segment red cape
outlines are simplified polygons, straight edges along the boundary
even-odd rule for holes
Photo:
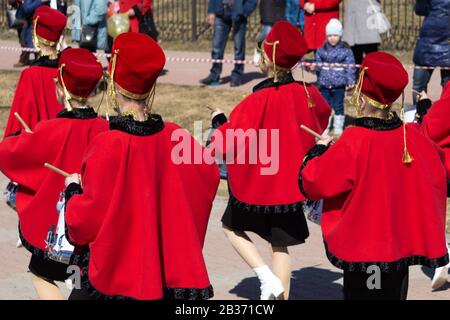
[[[213,200],[219,183],[219,173],[216,165],[196,164],[174,164],[171,158],[172,150],[177,143],[171,141],[172,133],[181,127],[165,122],[162,131],[145,136],[138,136],[115,130],[109,131],[98,136],[85,154],[82,169],[83,194],[73,196],[67,204],[66,221],[71,242],[80,245],[89,245],[90,253],[88,272],[90,286],[103,295],[131,297],[137,299],[161,299],[166,289],[186,289],[201,290],[209,288],[210,284],[202,253],[205,235]],[[190,143],[202,148],[189,134],[186,130],[182,129],[183,134]]]
[[[424,118],[420,129],[445,151],[446,155],[446,167],[450,178],[450,81],[444,89],[441,99],[435,102]]]
[[[434,267],[445,264],[447,251],[445,235],[446,211],[446,172],[443,162],[443,154],[435,144],[421,134],[414,125],[408,125],[407,132],[409,152],[415,159],[410,166],[402,162],[403,148],[403,127],[386,131],[378,131],[360,127],[353,127],[346,130],[339,140],[322,155],[309,161],[302,172],[302,184],[307,196],[312,200],[325,199],[324,211],[321,225],[329,259],[337,267],[354,271],[360,267],[363,269],[372,263],[379,263],[380,267],[388,271],[414,264],[422,264]]]
[[[64,108],[58,103],[56,95],[56,87],[53,80],[57,75],[58,69],[38,66],[32,66],[22,71],[21,75],[18,82],[5,131],[4,136],[6,137],[19,131],[23,131],[23,128],[14,115],[16,111],[23,119],[28,126],[33,130],[37,123],[41,121],[55,118],[58,113]]]
[[[76,119],[59,118],[39,123],[32,134],[24,133],[18,136],[7,137],[0,144],[0,170],[10,179],[20,185],[17,195],[17,208],[21,233],[26,242],[27,249],[32,250],[30,246],[47,252],[45,241],[49,227],[57,223],[58,217],[56,206],[60,194],[64,189],[64,177],[44,167],[45,161],[67,172],[80,172],[82,156],[90,140],[99,133],[108,129],[108,125],[106,121],[100,118],[80,120]]]
[[[232,150],[226,144],[226,139],[223,139],[223,145],[217,142],[217,135],[221,134],[225,138],[227,130],[268,129],[279,129],[279,154],[278,173],[269,175],[263,175],[261,169],[271,167],[258,159],[257,164],[251,164],[247,160],[245,164],[237,164],[236,155],[234,159],[234,164],[227,163],[229,178],[230,191],[236,199],[247,204],[268,206],[293,204],[305,200],[298,188],[298,176],[303,158],[308,150],[315,144],[315,137],[301,129],[300,125],[305,125],[321,134],[327,126],[331,110],[327,103],[320,94],[316,87],[308,85],[308,91],[311,96],[314,106],[311,110],[307,104],[307,98],[302,84],[295,82],[275,87],[268,87],[257,91],[245,99],[232,111],[229,121],[218,128],[214,133],[210,147],[217,147],[221,153],[229,154]],[[256,141],[263,154],[270,154],[263,145]],[[247,141],[244,151],[248,154],[250,147]],[[268,132],[269,142],[272,136]],[[235,138],[235,144],[239,143]]]

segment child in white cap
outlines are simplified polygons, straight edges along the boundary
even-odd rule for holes
[[[318,78],[318,86],[320,91],[334,111],[334,117],[333,126],[335,135],[342,135],[345,120],[344,105],[345,90],[353,88],[355,83],[355,67],[338,67],[317,65],[319,66],[313,66],[309,69],[316,71]],[[327,40],[323,46],[317,50],[315,58],[315,63],[327,63],[348,64],[352,65],[355,63],[353,54],[349,46],[341,39],[343,34],[343,28],[341,22],[336,19],[331,19],[326,27]],[[327,129],[327,133],[331,130],[331,118]]]

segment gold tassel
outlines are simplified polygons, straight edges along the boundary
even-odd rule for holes
[[[267,45],[273,46],[272,53],[272,60],[274,67],[274,83],[277,83],[278,81],[278,75],[276,61],[276,50],[277,44],[278,46],[280,42],[278,41],[276,41],[272,43],[266,42]]]
[[[63,77],[63,69],[65,66],[65,64],[61,64],[59,71],[62,87],[64,95],[64,104],[65,108],[69,111],[72,111],[73,109],[72,104],[71,106],[70,100],[72,99],[71,95],[67,89]]]
[[[304,88],[307,98],[307,104],[310,109],[314,108],[313,107],[313,105],[311,97],[308,90],[305,82],[304,74],[303,63],[301,66],[302,76],[302,80]]]
[[[110,103],[114,104],[113,109],[118,112],[118,105],[115,88],[114,85],[114,76],[117,60],[117,58],[119,50],[115,50],[112,57],[112,61],[111,72],[108,81],[108,90],[107,109],[106,116],[108,120],[109,118],[109,114],[111,110],[110,107]]]
[[[34,19],[33,24],[33,26],[32,41],[34,45],[34,46],[38,52],[41,51],[39,44],[39,41],[37,37],[37,22],[39,18],[39,16],[38,16]]]
[[[402,160],[404,164],[411,164],[414,160],[414,159],[409,152],[409,151],[407,147],[407,136],[406,123],[404,120],[404,93],[402,93],[402,106],[401,113],[403,124],[403,135],[404,143],[403,158]]]
[[[145,112],[146,116],[146,120],[150,118],[151,116],[152,109],[156,92],[156,81],[149,96],[147,99],[146,106],[147,106]]]
[[[363,116],[362,112],[361,103],[361,92],[365,73],[368,68],[364,66],[360,72],[357,84],[356,85],[353,93],[350,99],[350,103],[355,107],[357,114],[358,118]]]

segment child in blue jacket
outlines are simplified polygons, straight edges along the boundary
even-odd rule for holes
[[[318,86],[320,91],[334,111],[333,125],[334,129],[334,134],[338,135],[342,134],[345,120],[344,105],[345,91],[354,87],[355,81],[355,67],[333,67],[317,66],[310,69],[316,71],[318,78]],[[341,22],[336,19],[331,19],[326,28],[327,40],[322,48],[319,48],[316,53],[315,60],[316,63],[327,63],[354,64],[355,60],[351,49],[341,38],[343,34],[343,28]],[[331,117],[327,131],[327,133],[330,129],[331,125]]]

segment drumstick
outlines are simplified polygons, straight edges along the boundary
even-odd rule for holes
[[[308,127],[304,125],[302,125],[299,127],[312,135],[317,138],[320,139],[322,138],[322,136]]]
[[[49,169],[67,178],[68,177],[71,175],[66,172],[48,163],[45,163],[44,166]]]
[[[21,124],[25,130],[26,132],[31,133],[32,133],[32,131],[22,118],[20,116],[16,111],[14,114],[14,115]]]
[[[206,108],[210,110],[212,112],[216,111],[215,110],[209,106],[206,106]]]

